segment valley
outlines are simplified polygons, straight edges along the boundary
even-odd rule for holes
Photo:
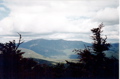
[[[51,64],[62,63],[66,63],[65,60],[71,61],[75,62],[78,61],[78,55],[74,52],[72,51],[75,49],[84,49],[86,45],[87,46],[91,46],[91,44],[89,43],[84,42],[80,41],[74,41],[58,40],[53,40],[39,39],[35,39],[37,40],[32,40],[24,43],[22,44],[21,45],[19,49],[23,51],[24,52],[26,53],[22,55],[24,56],[23,57],[29,58],[33,58],[34,59],[38,62],[42,63],[43,65],[44,63]],[[109,51],[105,51],[106,56],[109,57],[113,56],[117,58],[118,58],[119,52],[119,43],[110,44],[113,46],[111,46]]]

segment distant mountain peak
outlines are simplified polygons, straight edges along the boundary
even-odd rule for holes
[[[46,56],[44,57],[57,58],[66,58],[64,57],[69,58],[71,54],[72,56],[74,53],[75,52],[71,52],[75,49],[84,49],[85,47],[84,45],[88,46],[92,46],[92,45],[91,43],[87,43],[82,41],[74,41],[59,39],[55,40],[49,39],[51,40],[45,39],[37,39],[33,40],[26,42],[22,44],[21,45],[22,48],[24,48],[32,50],[41,55]],[[111,51],[117,50],[118,52],[119,47],[118,49],[119,44],[117,43],[111,45],[113,46],[111,47],[110,50]]]

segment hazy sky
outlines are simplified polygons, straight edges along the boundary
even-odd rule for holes
[[[119,0],[0,0],[0,42],[6,42],[13,39],[17,39],[19,37],[17,33],[18,32],[22,34],[24,41],[28,41],[28,40],[41,38],[50,39],[56,39],[73,40],[77,40],[89,42],[92,42],[91,37],[90,37],[92,34],[90,30],[91,29],[98,26],[102,21],[105,26],[103,29],[103,34],[108,36],[108,42],[116,42],[118,41],[119,33],[119,16],[118,12],[119,8]]]

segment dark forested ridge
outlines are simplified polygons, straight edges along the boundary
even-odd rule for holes
[[[91,43],[87,43],[82,41],[71,41],[61,40],[63,39],[59,40],[55,40],[39,39],[35,39],[37,40],[33,40],[23,43],[20,47],[32,50],[39,54],[44,56],[47,57],[54,58],[55,56],[59,57],[56,59],[61,59],[61,56],[67,56],[64,58],[76,59],[77,57],[77,55],[76,54],[72,52],[75,48],[78,49],[83,49],[86,47],[83,45],[89,46],[93,45]],[[118,58],[119,47],[119,43],[112,43],[110,49],[111,50],[106,51],[107,56],[109,57],[113,55],[114,56],[117,58]]]

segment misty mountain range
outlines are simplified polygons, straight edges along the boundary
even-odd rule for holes
[[[27,49],[32,50],[32,51],[37,53],[33,58],[38,56],[39,57],[38,55],[41,55],[41,58],[43,57],[43,58],[47,57],[45,58],[61,59],[76,59],[78,57],[75,52],[71,52],[75,49],[83,49],[86,47],[84,46],[89,46],[93,45],[91,43],[87,43],[82,41],[72,41],[60,40],[62,39],[58,40],[53,40],[39,39],[35,39],[37,40],[33,40],[26,42],[25,42],[22,44],[21,44],[20,48],[24,48]],[[109,57],[113,55],[114,56],[117,58],[118,58],[119,50],[119,43],[115,43],[111,44],[112,46],[110,48],[110,50],[105,52],[108,57],[109,55]],[[27,52],[28,52],[28,50],[24,51]],[[33,55],[32,53],[31,56]]]

